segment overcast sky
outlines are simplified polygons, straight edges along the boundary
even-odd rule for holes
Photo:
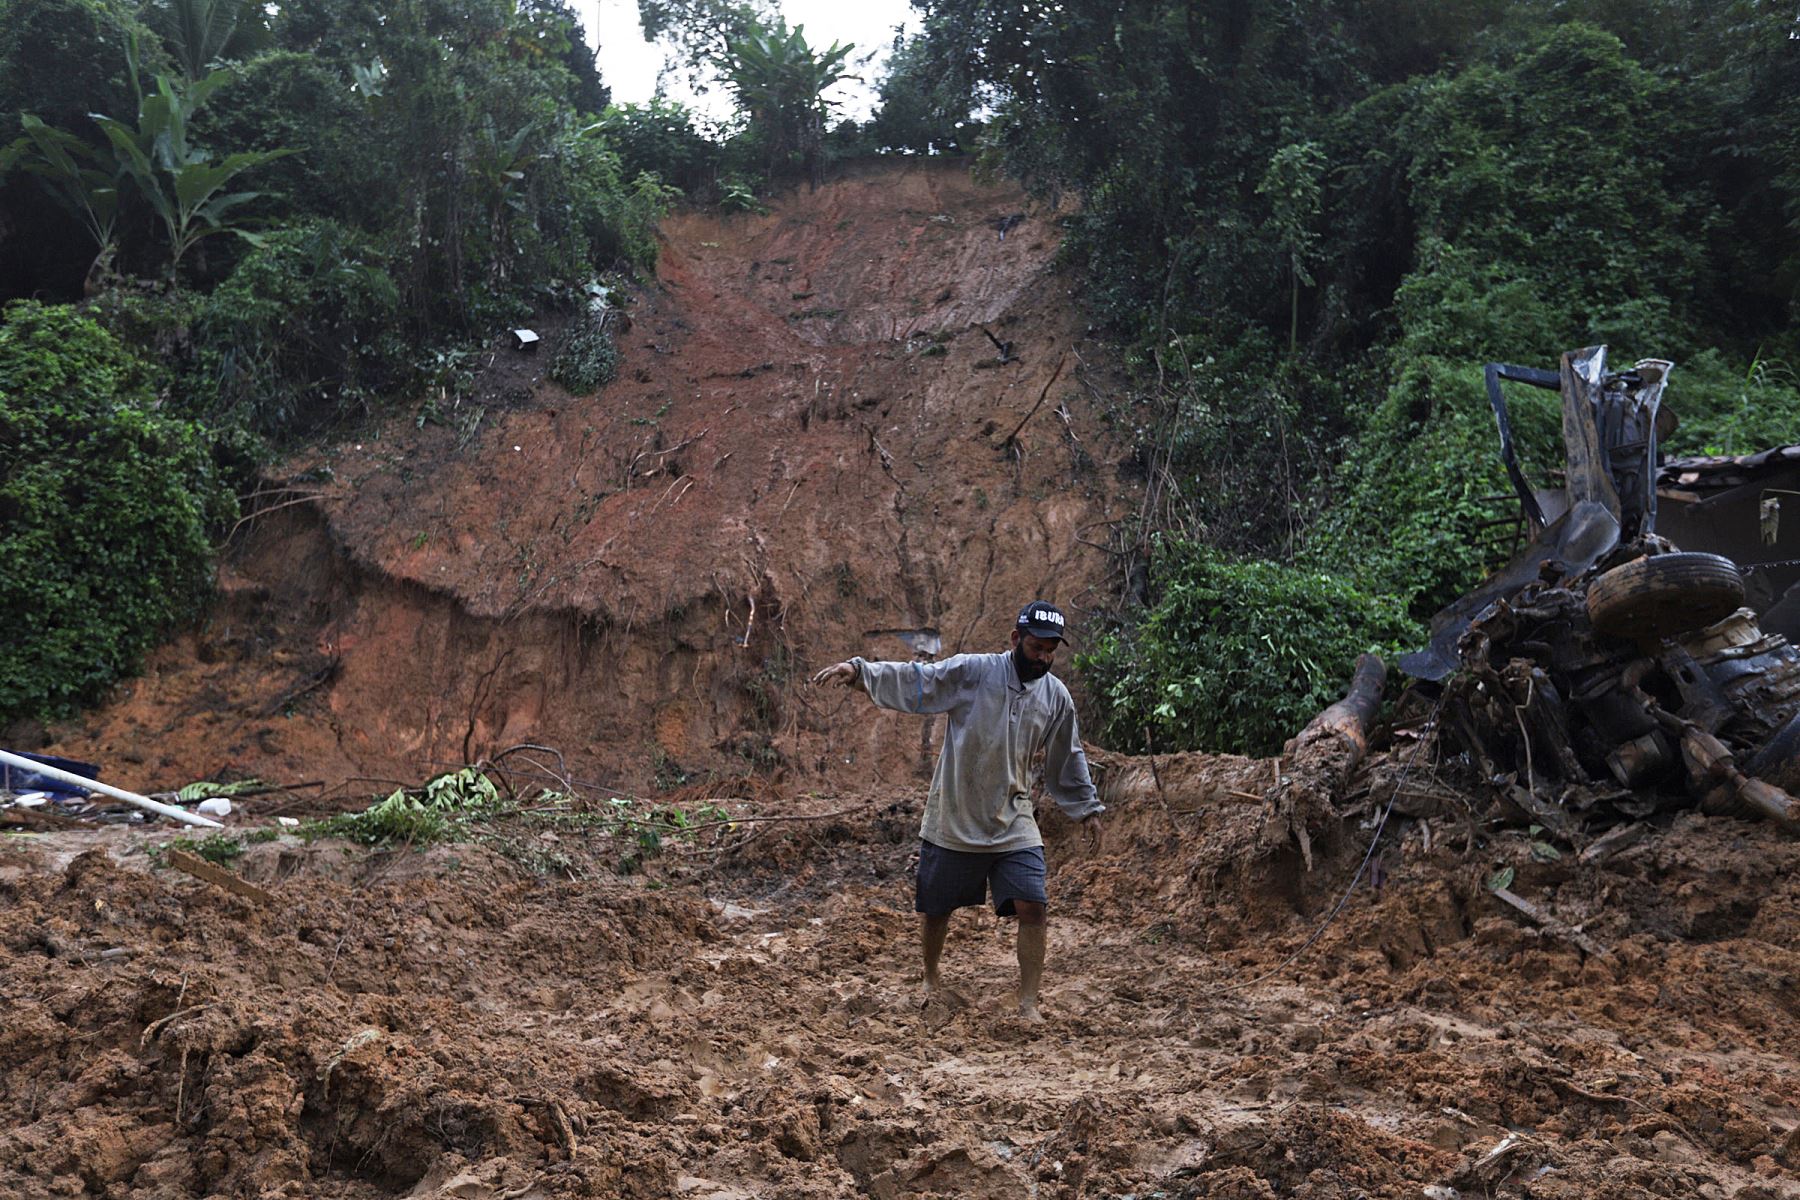
[[[827,92],[828,97],[842,102],[836,112],[862,120],[872,114],[874,92],[896,25],[905,24],[916,31],[917,23],[907,0],[783,0],[781,7],[789,25],[803,25],[809,46],[825,48],[835,41],[855,44],[852,59],[860,63],[868,52],[879,51],[873,60],[857,69],[864,81],[843,83]],[[655,93],[666,50],[643,40],[636,0],[572,0],[592,43],[597,44],[600,76],[617,102],[643,102]],[[684,71],[671,72],[664,81],[665,94],[716,116],[727,116],[732,109],[728,97],[715,93],[696,98],[687,88]]]

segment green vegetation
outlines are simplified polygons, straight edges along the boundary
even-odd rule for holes
[[[180,850],[222,867],[230,867],[245,854],[250,846],[275,842],[281,838],[283,831],[279,826],[268,826],[239,833],[218,832],[199,837],[175,837],[155,845],[148,850],[152,861],[159,867],[167,866],[167,853],[172,850]]]
[[[338,837],[368,845],[410,844],[422,847],[450,839],[467,823],[491,817],[502,808],[502,798],[495,784],[485,774],[470,766],[432,778],[420,789],[400,788],[362,812],[342,814],[303,825],[301,833],[309,839],[327,836]]]
[[[1118,608],[1115,635],[1086,659],[1110,734],[1121,748],[1139,748],[1148,722],[1162,747],[1279,745],[1313,704],[1347,681],[1356,649],[1393,642],[1496,564],[1477,537],[1506,487],[1479,371],[1486,360],[1552,367],[1560,351],[1605,341],[1617,363],[1654,355],[1677,362],[1667,400],[1684,422],[1669,448],[1676,453],[1794,441],[1799,430],[1800,48],[1793,11],[1748,0],[1305,0],[1016,6],[985,0],[928,0],[921,32],[895,61],[918,85],[890,79],[893,128],[926,110],[948,115],[988,107],[979,146],[988,164],[1047,194],[1076,192],[1064,257],[1084,274],[1094,314],[1126,348],[1150,407],[1142,457],[1164,502],[1131,540],[1149,592]],[[1518,388],[1513,407],[1523,456],[1542,478],[1561,458],[1554,398]],[[1168,621],[1208,596],[1207,659],[1183,651]],[[1341,602],[1353,616],[1319,641],[1294,641],[1297,620]]]
[[[213,465],[204,429],[158,408],[154,365],[70,307],[20,302],[8,306],[0,332],[0,628],[6,629],[6,653],[0,656],[0,711],[63,714],[99,695],[113,680],[132,671],[163,630],[192,613],[207,591],[208,530],[229,516],[234,506]]]
[[[877,149],[926,153],[962,154],[975,146],[982,124],[973,116],[977,99],[971,88],[957,86],[957,76],[939,71],[931,58],[932,44],[927,38],[897,33],[879,89],[880,106],[867,131],[867,141]]]
[[[1133,751],[1198,746],[1251,755],[1272,754],[1319,709],[1342,694],[1342,666],[1367,650],[1391,656],[1420,642],[1423,632],[1393,600],[1367,594],[1340,578],[1268,562],[1233,562],[1198,544],[1171,541],[1158,549],[1155,604],[1132,625],[1106,635],[1076,661],[1105,703],[1102,733],[1108,744]]]
[[[586,312],[572,322],[564,341],[550,365],[550,376],[574,394],[591,394],[616,378],[619,359],[618,349],[601,313]]]
[[[423,847],[440,843],[468,842],[484,845],[539,874],[575,873],[576,863],[566,853],[546,848],[536,834],[561,832],[612,839],[625,845],[616,865],[622,874],[640,870],[644,859],[662,853],[667,842],[692,843],[706,834],[734,829],[730,813],[714,803],[686,806],[615,795],[596,802],[574,793],[539,788],[528,795],[504,794],[480,767],[467,767],[438,776],[417,789],[401,788],[364,810],[303,823],[297,833],[308,840],[331,836],[378,848]]]
[[[625,168],[632,173],[652,173],[685,192],[697,192],[711,185],[717,177],[724,155],[722,131],[703,127],[701,120],[686,106],[659,96],[644,104],[624,104],[607,107],[598,125],[608,142],[615,147]]]

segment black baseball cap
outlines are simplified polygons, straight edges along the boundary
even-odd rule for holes
[[[1048,602],[1034,600],[1020,609],[1015,628],[1022,633],[1028,633],[1041,638],[1061,640],[1066,637],[1067,620],[1061,610]]]

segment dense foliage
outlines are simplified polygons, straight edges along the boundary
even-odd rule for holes
[[[468,346],[545,307],[583,305],[591,280],[648,269],[655,259],[654,226],[674,195],[662,180],[627,167],[601,118],[609,103],[579,22],[565,0],[425,0],[399,5],[251,3],[247,0],[0,0],[0,300],[35,296],[84,306],[14,305],[0,325],[0,614],[10,638],[0,677],[0,716],[63,712],[127,670],[155,637],[189,612],[209,573],[210,538],[225,532],[219,464],[240,483],[261,448],[405,399]]]
[[[866,142],[875,149],[919,153],[961,154],[974,148],[982,124],[975,116],[977,97],[968,86],[959,86],[956,77],[940,73],[930,55],[930,44],[920,36],[907,37],[903,31],[896,34],[879,87],[879,107],[866,132]]]
[[[215,472],[203,428],[160,412],[153,391],[155,368],[93,321],[67,307],[21,302],[10,305],[0,326],[0,626],[7,630],[5,654],[0,655],[0,712],[64,713],[134,667],[166,626],[192,612],[208,585],[207,527],[230,513],[231,501]]]
[[[1479,372],[1485,360],[1552,366],[1560,351],[1604,341],[1618,362],[1649,355],[1677,361],[1668,401],[1684,421],[1671,450],[1747,449],[1800,436],[1796,291],[1800,269],[1800,30],[1793,7],[1747,0],[1233,0],[1200,6],[1167,0],[1022,5],[991,0],[919,0],[925,33],[908,52],[937,90],[991,107],[982,143],[989,160],[1040,189],[1080,194],[1067,245],[1097,313],[1127,346],[1155,412],[1144,453],[1158,501],[1123,553],[1151,558],[1150,590],[1119,612],[1120,646],[1149,649],[1170,596],[1193,582],[1188,540],[1237,559],[1293,565],[1297,588],[1219,610],[1221,645],[1252,644],[1257,631],[1289,627],[1308,613],[1306,591],[1349,587],[1422,619],[1473,583],[1505,550],[1480,538],[1505,487]],[[1148,697],[1180,684],[1191,703],[1216,704],[1224,693],[1195,697],[1182,656],[1158,651],[1134,675],[1093,664],[1102,710],[1131,745]],[[1523,390],[1513,399],[1524,455],[1542,480],[1561,460],[1553,399]],[[1291,727],[1231,736],[1198,718],[1167,726],[1184,743],[1269,741]],[[1363,608],[1365,626],[1328,671],[1347,680],[1352,643],[1387,639],[1374,609]],[[1186,539],[1152,542],[1157,527],[1179,529]]]
[[[1087,679],[1107,699],[1102,735],[1111,745],[1130,750],[1198,746],[1251,755],[1272,754],[1315,713],[1342,693],[1342,665],[1371,650],[1389,656],[1416,643],[1422,631],[1392,599],[1371,595],[1338,578],[1268,562],[1233,562],[1202,545],[1176,540],[1161,547],[1155,570],[1156,603],[1129,628],[1111,632],[1077,660]]]
[[[918,29],[896,34],[872,123],[833,122],[827,87],[859,66],[846,46],[810,43],[771,0],[638,0],[643,26],[740,107],[717,126],[666,100],[612,106],[568,0],[412,0],[400,5],[184,0],[0,0],[0,300],[33,296],[85,306],[10,309],[16,379],[56,378],[156,431],[131,444],[192,485],[143,520],[169,530],[212,505],[211,463],[248,464],[257,445],[356,418],[466,359],[466,346],[539,308],[585,306],[591,280],[653,263],[655,221],[675,196],[756,210],[758,188],[819,176],[834,158],[877,152],[976,152],[1046,194],[1075,193],[1065,248],[1100,322],[1124,347],[1151,415],[1141,426],[1151,502],[1117,547],[1127,581],[1112,633],[1087,659],[1104,718],[1119,744],[1268,746],[1347,676],[1355,650],[1398,642],[1505,553],[1482,537],[1504,489],[1479,373],[1488,359],[1549,366],[1561,350],[1607,341],[1616,361],[1652,355],[1677,361],[1668,400],[1683,420],[1672,449],[1746,452],[1800,431],[1800,27],[1791,6],[1767,0],[1028,0],[916,0]],[[39,691],[0,687],[0,714],[63,707],[127,665],[151,631],[180,615],[192,573],[157,601],[119,594],[113,633],[40,628]],[[1524,458],[1541,479],[1559,464],[1558,419],[1550,397],[1523,390],[1512,399]],[[615,366],[610,340],[576,316],[558,370],[578,387],[602,386]],[[34,496],[52,542],[88,538],[55,522],[100,519]],[[162,543],[197,572],[204,541],[170,532]],[[69,641],[115,648],[81,666],[55,648]],[[1190,646],[1175,631],[1199,612],[1207,634]]]

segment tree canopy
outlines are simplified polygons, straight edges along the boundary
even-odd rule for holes
[[[609,100],[579,21],[565,0],[424,0],[255,5],[245,0],[0,0],[0,299],[34,297],[0,319],[0,432],[0,624],[24,639],[0,683],[0,715],[63,712],[127,670],[156,636],[199,604],[228,490],[272,443],[308,434],[431,386],[456,387],[468,343],[545,306],[582,304],[596,276],[648,270],[655,257],[654,225],[672,196],[657,177],[628,171],[600,122]]]
[[[674,196],[754,210],[759,189],[820,177],[834,159],[877,153],[968,153],[1048,196],[1070,196],[1063,249],[1099,330],[1116,340],[1133,373],[1130,415],[1151,500],[1116,541],[1125,586],[1087,664],[1103,719],[1126,742],[1148,728],[1161,744],[1267,749],[1298,709],[1338,684],[1363,646],[1396,646],[1493,564],[1500,549],[1481,540],[1503,485],[1479,378],[1485,360],[1539,363],[1591,342],[1677,361],[1669,401],[1683,420],[1672,448],[1749,450],[1800,431],[1800,22],[1771,0],[915,0],[915,29],[897,32],[871,123],[835,118],[826,90],[858,68],[847,45],[820,46],[769,0],[640,0],[641,25],[737,101],[736,115],[714,123],[665,98],[614,106],[568,0],[331,0],[303,5],[225,0],[0,0],[0,294],[82,306],[56,316],[30,306],[29,358],[48,329],[103,331],[111,347],[71,362],[178,430],[136,444],[194,472],[193,429],[212,472],[242,470],[269,440],[298,437],[413,392],[458,386],[468,341],[544,305],[578,304],[595,274],[645,270],[655,258],[654,222]],[[1248,688],[1170,637],[1204,611],[1218,655],[1270,652],[1253,676],[1268,705],[1209,706],[1194,697]],[[1555,411],[1522,397],[1514,415],[1527,458],[1555,459]],[[613,348],[595,339],[574,376],[603,387]],[[87,683],[0,706],[68,703]],[[121,601],[154,629],[173,613]],[[121,665],[146,634],[119,637]]]
[[[1309,595],[1379,598],[1336,644],[1333,684],[1347,678],[1355,650],[1394,638],[1390,604],[1421,620],[1495,564],[1480,532],[1497,514],[1485,497],[1505,490],[1479,375],[1489,359],[1550,365],[1561,350],[1606,341],[1619,358],[1654,355],[1678,361],[1669,399],[1685,421],[1673,448],[1699,449],[1800,436],[1796,288],[1800,281],[1800,28],[1788,7],[1748,0],[1265,0],[1000,3],[995,0],[920,0],[922,29],[896,70],[987,111],[980,146],[989,162],[1045,192],[1079,195],[1065,250],[1086,276],[1088,303],[1127,348],[1153,413],[1144,437],[1157,503],[1119,547],[1143,587],[1120,600],[1116,633],[1088,663],[1108,719],[1159,727],[1165,744],[1266,750],[1292,731],[1273,718],[1225,726],[1167,701],[1205,692],[1169,617],[1196,596],[1252,587],[1262,601],[1213,609],[1223,644],[1310,625]],[[1555,462],[1555,415],[1522,399],[1516,419],[1538,462]],[[1323,694],[1310,668],[1262,685],[1288,696]],[[916,95],[895,87],[889,122],[918,110]],[[1248,569],[1291,571],[1291,588]]]

